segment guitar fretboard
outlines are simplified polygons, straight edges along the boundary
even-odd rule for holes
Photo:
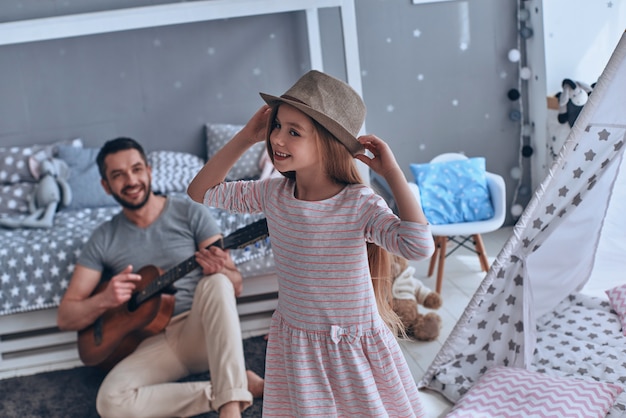
[[[146,300],[159,293],[170,286],[177,280],[183,277],[200,266],[198,264],[194,255],[180,263],[155,279],[151,282],[142,290],[134,295],[129,302],[129,308],[137,307]],[[216,245],[223,249],[240,249],[269,236],[266,219],[264,218],[237,230],[223,239],[215,242],[208,247]]]
[[[159,293],[174,283],[178,279],[183,277],[192,271],[199,267],[199,265],[194,256],[184,261],[168,271],[154,280],[141,291],[137,293],[136,299],[136,303],[140,304],[154,295]]]

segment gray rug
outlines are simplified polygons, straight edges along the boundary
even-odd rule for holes
[[[0,418],[98,418],[95,406],[95,401],[98,388],[104,377],[104,373],[97,369],[89,367],[80,367],[74,369],[50,372],[29,376],[0,380]],[[248,368],[264,377],[266,341],[261,337],[244,340],[244,348]],[[262,417],[262,399],[255,399],[253,405],[243,413],[243,417],[250,418]],[[197,418],[217,418],[219,414],[213,412],[197,416]],[[185,380],[196,380],[209,378],[207,374],[191,376]]]

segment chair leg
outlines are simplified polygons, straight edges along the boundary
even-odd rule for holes
[[[431,257],[429,265],[427,277],[431,277],[434,271],[434,270],[436,263],[439,250],[439,244],[438,244],[440,237],[438,236],[434,236],[434,245],[435,249],[433,254]]]
[[[446,255],[446,250],[448,238],[445,236],[441,236],[443,237],[439,237],[439,241],[437,247],[439,248],[438,259],[438,266],[436,286],[436,293],[441,294],[442,285],[444,270]]]
[[[482,238],[480,234],[473,235],[474,243],[479,260],[482,270],[486,272],[489,270],[489,263],[484,246]]]

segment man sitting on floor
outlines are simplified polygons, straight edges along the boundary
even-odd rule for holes
[[[104,313],[128,302],[142,276],[136,273],[142,266],[155,265],[164,272],[194,255],[200,267],[175,282],[176,289],[174,314],[164,331],[142,341],[136,350],[119,362],[108,374],[101,385],[97,398],[97,412],[104,417],[191,416],[214,410],[222,417],[240,417],[243,410],[252,404],[253,397],[262,396],[263,379],[251,371],[246,371],[240,325],[235,298],[242,291],[242,277],[228,252],[210,244],[221,238],[219,227],[207,208],[187,199],[155,195],[151,188],[151,171],[143,147],[131,138],[117,138],[105,143],[97,157],[102,187],[123,207],[121,212],[97,228],[81,252],[67,290],[60,304],[57,321],[61,330],[81,330],[91,325]],[[176,382],[186,375],[210,371],[211,382]],[[114,274],[102,291],[94,292],[107,272]]]

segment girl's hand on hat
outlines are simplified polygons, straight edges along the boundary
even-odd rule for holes
[[[401,220],[424,224],[428,223],[419,203],[415,198],[402,171],[395,158],[389,146],[381,139],[373,135],[365,135],[358,138],[358,140],[367,150],[373,154],[373,159],[363,154],[358,154],[355,158],[361,161],[377,173],[385,178],[389,185],[398,207],[398,213]]]
[[[259,142],[265,141],[267,133],[268,125],[271,114],[271,108],[267,105],[263,105],[251,118],[244,127],[241,132],[245,137],[249,141],[253,144]]]
[[[399,169],[397,162],[390,148],[386,142],[374,135],[363,135],[356,139],[374,156],[371,158],[364,154],[359,154],[354,157],[356,158],[364,163],[377,173],[386,178],[386,173]]]

